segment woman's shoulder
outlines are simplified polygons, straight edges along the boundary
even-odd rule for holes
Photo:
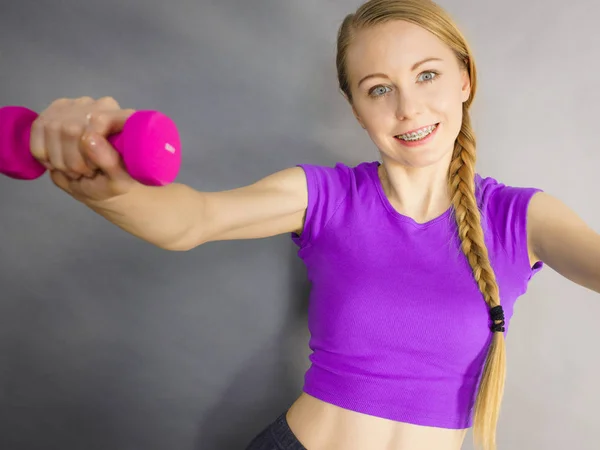
[[[482,216],[491,224],[498,233],[509,235],[516,233],[522,233],[526,232],[527,214],[532,197],[539,192],[544,192],[541,188],[528,185],[526,183],[516,184],[508,184],[490,176],[485,177],[478,174],[475,179],[476,196]]]
[[[341,176],[360,175],[375,171],[380,164],[378,161],[370,161],[366,160],[352,163],[348,163],[340,161],[332,163],[299,163],[296,165],[307,170],[317,172],[329,174],[338,174]]]
[[[539,187],[532,186],[525,183],[517,184],[509,184],[491,176],[484,176],[478,173],[475,176],[475,184],[476,196],[480,206],[491,205],[513,201],[518,198],[523,197],[530,197],[536,193],[543,190]]]
[[[381,164],[377,161],[363,161],[355,163],[347,163],[338,161],[330,164],[300,163],[296,165],[300,167],[305,171],[309,187],[319,191],[327,190],[330,194],[337,193],[338,195],[345,194],[356,189],[367,182],[371,184],[374,176],[377,176],[377,167]]]

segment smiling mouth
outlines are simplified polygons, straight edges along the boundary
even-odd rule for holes
[[[416,142],[424,139],[436,130],[440,123],[436,123],[436,124],[421,128],[418,131],[404,134],[395,136],[397,139],[408,142]]]

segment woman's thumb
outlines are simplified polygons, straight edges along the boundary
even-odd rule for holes
[[[116,178],[126,174],[122,164],[120,155],[108,141],[102,135],[92,132],[83,137],[83,144],[84,156],[103,173],[110,178]]]

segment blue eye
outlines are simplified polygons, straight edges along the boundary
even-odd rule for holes
[[[429,72],[424,72],[419,76],[420,80],[423,76],[430,75],[430,77],[425,79],[422,79],[422,81],[427,82],[432,82],[438,74],[437,73],[432,71],[427,71]]]
[[[371,97],[380,97],[383,95],[387,94],[390,90],[391,89],[387,86],[376,86],[368,92]]]
[[[383,86],[377,86],[370,91],[370,95],[375,96],[377,97],[385,94],[389,91],[389,87]]]

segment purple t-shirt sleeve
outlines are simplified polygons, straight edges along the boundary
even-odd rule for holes
[[[528,279],[541,270],[544,265],[541,261],[531,267],[529,258],[527,221],[529,204],[534,195],[543,191],[537,188],[527,187],[518,187],[506,186],[499,183],[490,188],[487,206],[487,213],[495,233],[499,233],[505,252],[517,269]]]
[[[301,248],[309,246],[318,237],[347,195],[349,186],[350,176],[349,169],[339,162],[335,167],[331,167],[305,164],[297,165],[305,171],[307,181],[308,201],[303,230],[300,236],[292,233],[292,240]]]

